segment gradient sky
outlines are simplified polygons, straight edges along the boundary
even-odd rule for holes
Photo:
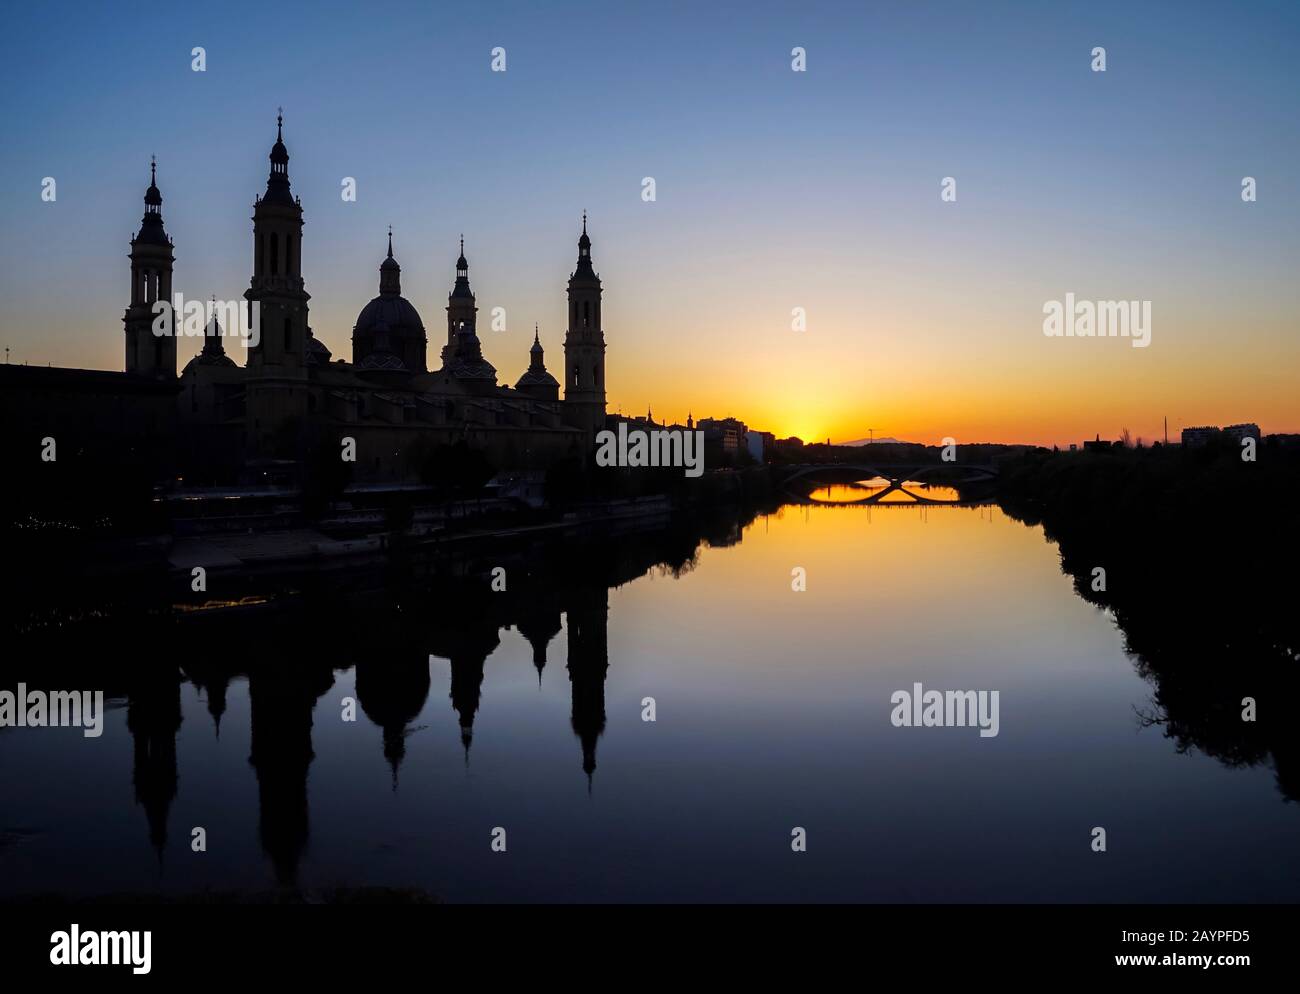
[[[252,272],[252,199],[264,189],[277,105],[283,105],[292,184],[305,209],[303,263],[315,334],[345,358],[357,313],[375,293],[390,222],[406,295],[423,314],[435,364],[460,231],[464,231],[485,353],[508,383],[522,373],[537,320],[552,372],[561,371],[566,288],[584,207],[604,285],[609,409],[672,418],[735,415],[776,434],[842,440],[882,434],[913,440],[1072,442],[1096,434],[1156,437],[1162,427],[1255,420],[1267,431],[1300,431],[1300,114],[1300,5],[1293,3],[994,3],[494,4],[48,3],[6,7],[0,38],[4,140],[0,148],[0,340],[15,362],[121,369],[130,237],[139,224],[150,153],[158,155],[166,225],[176,244],[175,289],[191,297],[239,298]],[[1083,298],[1152,300],[1153,343],[1045,338],[1042,305],[1070,291]],[[491,307],[507,308],[506,332],[486,329]],[[939,182],[956,177],[958,203],[940,203]],[[1241,177],[1257,178],[1258,203],[1241,202]],[[58,179],[57,203],[40,201],[43,176]],[[342,177],[357,177],[358,202],[340,200]],[[1090,72],[1090,50],[1107,48],[1108,71]],[[807,49],[808,72],[790,71],[792,47]],[[490,50],[505,47],[508,71],[490,72]],[[791,308],[807,308],[808,331],[791,331]],[[207,72],[190,71],[193,46],[206,47]],[[657,179],[657,202],[640,200],[643,176]],[[181,364],[199,347],[183,339]]]

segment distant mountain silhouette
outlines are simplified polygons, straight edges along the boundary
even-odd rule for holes
[[[873,439],[861,439],[836,443],[835,444],[843,446],[863,446],[871,444],[918,444],[901,440],[891,437],[882,437]]]

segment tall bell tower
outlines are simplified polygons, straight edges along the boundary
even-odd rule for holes
[[[271,166],[265,194],[254,202],[254,269],[249,288],[244,295],[249,305],[250,332],[246,412],[250,455],[291,459],[297,455],[308,404],[306,360],[309,297],[301,273],[301,255],[303,216],[301,202],[292,195],[288,172],[289,155],[282,139],[282,115],[277,116],[277,138],[269,155]]]
[[[578,261],[568,283],[568,327],[564,342],[565,374],[564,417],[567,424],[584,429],[593,435],[604,427],[606,411],[605,377],[605,345],[601,317],[602,284],[592,265],[591,242],[586,229],[586,215],[584,211],[582,233],[578,242]]]
[[[448,297],[447,316],[447,341],[441,354],[445,367],[455,356],[459,331],[463,326],[472,332],[476,331],[476,301],[468,281],[468,265],[464,252],[463,234],[460,241],[460,254],[456,262],[456,279],[452,290]]]
[[[165,231],[161,214],[162,196],[156,184],[156,164],[151,158],[151,181],[144,196],[145,210],[139,231],[131,242],[131,289],[129,303],[123,318],[125,329],[125,371],[130,374],[157,379],[174,379],[176,375],[176,321],[174,316],[167,335],[153,334],[154,318],[153,305],[156,300],[171,301],[174,254],[172,241]]]

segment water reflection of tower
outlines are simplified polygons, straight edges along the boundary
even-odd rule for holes
[[[213,720],[216,736],[219,740],[221,719],[227,709],[227,694],[231,676],[230,671],[219,664],[203,659],[195,659],[185,664],[185,674],[199,691],[206,697],[207,709]]]
[[[391,768],[394,790],[397,785],[398,769],[405,754],[405,740],[408,727],[424,708],[430,686],[430,670],[427,658],[421,653],[412,658],[408,654],[358,662],[356,669],[356,689],[358,701],[364,713],[382,729],[383,753]]]
[[[127,725],[134,742],[133,781],[136,803],[143,805],[148,823],[150,842],[160,859],[166,844],[168,814],[177,792],[178,776],[176,750],[176,736],[182,721],[179,671],[173,666],[150,667],[145,663],[146,669],[133,684],[128,701]]]
[[[498,647],[499,639],[495,624],[474,622],[471,627],[450,627],[440,632],[433,653],[449,660],[451,673],[450,696],[453,708],[458,715],[461,741],[465,751],[465,759],[468,764],[469,750],[472,741],[474,720],[479,706],[486,659]]]
[[[271,859],[278,881],[286,886],[295,883],[298,865],[308,837],[307,774],[314,756],[311,735],[316,700],[333,685],[333,674],[329,666],[296,666],[283,659],[269,659],[250,673],[251,741],[249,762],[255,768],[259,791],[259,831],[263,849]]]
[[[538,675],[539,688],[547,659],[547,652],[550,641],[559,633],[562,627],[559,610],[548,610],[544,606],[529,611],[520,620],[517,625],[519,631],[529,643],[533,651],[533,663]]]
[[[582,745],[584,772],[588,775],[589,787],[596,766],[595,755],[597,741],[606,724],[604,688],[608,664],[607,632],[608,622],[608,591],[603,585],[599,587],[580,587],[574,591],[567,610],[568,632],[568,670],[571,682],[572,700],[571,724]]]

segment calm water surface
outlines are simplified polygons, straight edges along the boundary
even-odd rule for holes
[[[193,659],[211,639],[207,629],[185,629],[168,652],[185,677],[113,696],[102,739],[63,729],[0,731],[0,895],[270,889],[278,884],[418,887],[449,901],[529,900],[1164,901],[1300,899],[1300,808],[1283,800],[1268,765],[1231,769],[1144,724],[1154,687],[1139,675],[1111,616],[1078,598],[1045,536],[989,507],[785,507],[672,567],[630,563],[613,581],[583,581],[584,564],[569,563],[564,584],[541,577],[523,592],[510,572],[518,618],[499,624],[473,605],[450,610],[412,646],[390,649],[388,613],[359,611],[337,621],[342,658],[320,662],[318,649],[295,650],[303,620],[278,619],[282,647],[244,673],[238,650],[223,649],[233,672],[223,677]],[[918,682],[928,688],[1000,691],[1000,735],[981,739],[974,728],[893,728],[889,696]],[[437,600],[399,604],[406,615],[438,614]],[[207,829],[208,852],[190,852],[191,827]],[[1108,852],[1091,852],[1092,827],[1106,827]],[[808,852],[791,852],[792,827],[807,829]],[[493,828],[506,829],[508,852],[490,851]],[[852,488],[828,488],[821,499],[858,499]],[[791,591],[793,568],[806,569],[807,592]],[[356,722],[342,721],[344,698],[359,700]],[[641,720],[645,697],[654,697],[657,721]]]

